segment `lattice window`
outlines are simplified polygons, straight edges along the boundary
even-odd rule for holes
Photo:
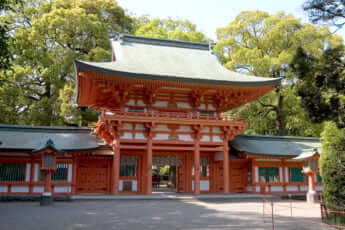
[[[252,168],[248,167],[248,174],[247,172],[248,178],[248,182],[252,182]]]
[[[136,174],[136,166],[134,165],[121,165],[120,168],[120,176],[123,177],[128,177],[135,176]]]
[[[45,155],[43,157],[43,167],[45,167],[49,168],[54,166],[54,156],[49,154]]]
[[[57,164],[56,167],[56,171],[54,171],[51,175],[51,180],[54,181],[67,181],[68,169],[68,164],[63,164]],[[41,171],[41,175],[40,179],[41,181],[45,181],[45,171]]]
[[[279,172],[278,168],[274,167],[261,167],[259,168],[260,182],[278,182]]]
[[[306,177],[305,176],[302,172],[302,168],[291,168],[289,169],[290,171],[290,182],[304,182],[306,181]]]
[[[25,164],[23,163],[0,163],[0,181],[24,181],[25,179]]]

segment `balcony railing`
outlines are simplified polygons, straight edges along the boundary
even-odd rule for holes
[[[193,120],[216,121],[228,121],[245,122],[246,119],[243,117],[236,116],[225,114],[214,113],[214,115],[208,115],[200,114],[200,112],[174,111],[146,111],[146,110],[142,112],[132,111],[128,111],[125,109],[117,109],[105,113],[106,116],[121,116],[134,117],[159,118],[172,119]]]

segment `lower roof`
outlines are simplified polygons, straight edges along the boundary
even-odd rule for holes
[[[83,127],[59,127],[37,126],[0,125],[0,150],[29,150],[31,151],[40,149],[46,146],[48,141],[51,140],[56,148],[65,151],[77,151],[98,149],[100,144],[96,136],[92,134],[92,129]],[[254,135],[243,135],[236,136],[230,143],[231,147],[246,154],[250,154],[270,156],[286,156],[295,157],[299,155],[303,152],[314,150],[315,149],[320,153],[321,143],[319,138],[301,137],[288,137],[276,136]]]
[[[261,135],[246,135],[242,134],[234,138],[230,143],[231,146],[238,151],[243,152],[246,154],[250,154],[270,156],[287,156],[294,157],[299,155],[303,152],[314,149],[320,150],[321,146],[320,138],[304,137],[271,136]]]
[[[76,151],[98,149],[97,138],[91,134],[92,130],[88,128],[70,127],[59,127],[37,126],[28,126],[6,125],[0,125],[0,149],[7,150],[31,150],[39,149],[45,146],[49,140],[53,140],[54,146],[58,149],[68,151]]]

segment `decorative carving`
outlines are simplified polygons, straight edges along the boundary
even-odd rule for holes
[[[197,108],[200,107],[201,103],[204,102],[204,97],[207,91],[206,90],[196,89],[194,90],[193,90],[191,95],[190,98],[190,104],[193,108]]]
[[[155,103],[160,86],[154,85],[149,84],[151,85],[146,85],[144,89],[144,102],[148,105],[153,105]]]

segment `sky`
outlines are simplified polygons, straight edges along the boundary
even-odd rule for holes
[[[306,13],[302,9],[303,0],[212,0],[214,1],[208,0],[117,0],[118,4],[132,14],[137,16],[148,15],[152,18],[156,17],[163,18],[170,17],[174,19],[187,19],[197,25],[198,30],[204,33],[208,37],[216,41],[216,29],[225,26],[233,20],[241,11],[250,10],[261,10],[274,14],[280,11],[295,15],[297,18],[301,18],[303,22],[308,22],[308,18]],[[345,28],[336,33],[345,38]]]

